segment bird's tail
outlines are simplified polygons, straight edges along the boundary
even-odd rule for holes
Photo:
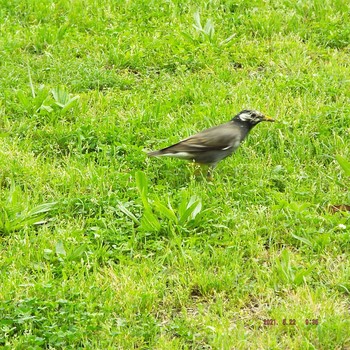
[[[162,155],[161,151],[157,150],[159,151],[152,151],[147,153],[148,157],[156,157]]]

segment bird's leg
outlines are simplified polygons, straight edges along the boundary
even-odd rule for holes
[[[208,167],[207,176],[207,180],[212,181],[214,180],[212,173],[213,173],[215,166],[216,168],[216,163],[212,164],[211,163]]]

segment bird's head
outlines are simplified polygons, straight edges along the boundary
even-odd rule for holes
[[[241,121],[249,124],[253,126],[263,121],[275,122],[273,121],[275,120],[271,118],[264,115],[260,112],[253,110],[243,110],[234,117],[233,120]]]

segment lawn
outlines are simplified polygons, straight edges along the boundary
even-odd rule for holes
[[[350,159],[350,3],[346,0],[275,1],[253,0],[216,0],[208,1],[170,0],[106,1],[80,0],[70,1],[0,0],[0,295],[0,348],[10,349],[350,349],[350,214],[347,206],[337,212],[332,205],[350,205],[350,171],[347,163]],[[146,152],[164,147],[201,130],[228,121],[242,109],[256,109],[276,119],[277,123],[262,123],[255,128],[234,155],[221,162],[214,172],[214,181],[209,181],[184,161],[168,158],[147,158]]]

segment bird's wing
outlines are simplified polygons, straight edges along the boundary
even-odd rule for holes
[[[189,137],[173,145],[163,149],[163,151],[178,152],[203,152],[213,150],[223,150],[228,149],[234,146],[238,145],[241,140],[241,132],[240,128],[236,128],[231,122],[207,129],[199,133]]]

